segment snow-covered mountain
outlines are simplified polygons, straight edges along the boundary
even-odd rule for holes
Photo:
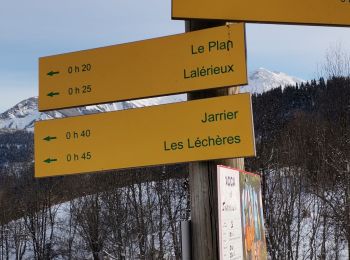
[[[290,76],[282,72],[273,72],[263,68],[260,68],[249,74],[248,85],[241,88],[241,92],[262,93],[280,86],[283,88],[288,85],[293,86],[297,84],[305,83],[306,81],[302,79],[296,77]]]
[[[177,95],[144,99],[98,105],[88,106],[77,108],[73,108],[47,112],[38,112],[38,100],[36,96],[22,101],[0,115],[0,129],[11,129],[20,130],[25,129],[31,131],[34,129],[34,122],[38,120],[44,120],[56,118],[60,118],[70,116],[84,115],[102,112],[106,112],[126,109],[146,106],[178,102],[186,100],[186,94]],[[249,85],[242,87],[240,91],[244,92],[261,93],[280,86],[292,85],[299,84],[305,81],[280,72],[274,72],[261,68],[249,74]]]
[[[33,129],[35,120],[43,120],[53,118],[58,118],[63,116],[58,112],[52,112],[51,115],[48,113],[42,113],[38,112],[37,105],[37,97],[33,97],[22,101],[0,115],[0,129]]]
[[[0,115],[0,129],[10,129],[21,130],[25,129],[29,131],[33,131],[35,121],[66,117],[71,116],[85,115],[103,112],[107,112],[127,109],[146,106],[163,104],[184,101],[187,95],[183,94],[182,95],[178,95],[145,99],[104,104],[65,109],[55,111],[41,112],[38,111],[38,97],[32,97],[22,101]]]

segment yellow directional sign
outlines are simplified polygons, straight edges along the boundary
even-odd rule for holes
[[[190,18],[197,19],[211,19],[254,22],[273,23],[307,24],[314,25],[329,25],[350,26],[350,0],[291,0],[287,1],[277,0],[267,0],[263,1],[259,0],[219,0],[215,1],[207,0],[172,0],[172,17],[176,19],[186,19]]]
[[[135,167],[213,159],[255,156],[255,149],[250,94],[240,94],[236,95],[142,108],[84,116],[36,122],[35,127],[35,177],[42,177],[90,172],[122,168]]]
[[[187,92],[197,90],[247,84],[245,37],[244,24],[240,23],[183,34],[106,47],[40,58],[39,63],[39,111],[70,107],[155,96]]]

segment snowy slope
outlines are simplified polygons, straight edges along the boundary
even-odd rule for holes
[[[248,85],[241,88],[241,92],[262,93],[267,91],[281,86],[282,88],[289,85],[293,86],[297,84],[305,83],[306,81],[286,74],[281,72],[273,72],[263,68],[260,68],[255,71],[249,74]]]
[[[58,118],[63,116],[58,112],[49,114],[43,113],[38,112],[37,107],[37,98],[33,97],[20,102],[13,107],[1,114],[0,115],[0,128],[5,129],[28,129],[33,128],[34,122],[37,120],[41,120],[50,119],[55,117]]]
[[[90,106],[66,109],[42,113],[37,111],[38,100],[36,96],[22,101],[0,115],[0,129],[11,129],[20,130],[25,129],[31,131],[34,129],[34,122],[38,120],[44,120],[56,118],[60,118],[70,116],[74,116],[113,111],[139,107],[162,104],[177,102],[186,100],[186,94],[177,95],[144,99]],[[306,81],[280,72],[273,72],[263,68],[261,68],[249,74],[249,85],[241,88],[241,92],[261,93],[277,87],[282,86],[299,84]]]
[[[182,101],[186,99],[186,95],[175,95],[173,96],[161,97],[131,101],[120,102],[98,105],[88,106],[76,108],[72,108],[46,112],[38,112],[38,97],[33,97],[22,101],[0,115],[0,129],[10,129],[21,130],[25,129],[33,132],[35,121],[66,117],[71,116],[85,115],[90,114],[120,110],[153,105],[163,104]]]

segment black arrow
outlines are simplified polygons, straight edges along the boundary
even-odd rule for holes
[[[57,137],[52,136],[48,136],[44,138],[43,139],[43,140],[48,141],[48,142],[52,140],[57,139]]]
[[[53,76],[56,74],[59,74],[59,71],[51,71],[47,73],[47,75],[52,77]]]
[[[50,163],[58,161],[56,160],[58,159],[53,159],[49,158],[43,161],[44,162],[50,164]]]

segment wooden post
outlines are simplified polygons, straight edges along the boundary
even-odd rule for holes
[[[191,218],[192,260],[219,260],[218,224],[218,211],[217,176],[217,165],[224,165],[240,169],[244,169],[244,158],[237,158],[239,159],[218,160],[190,163],[189,170],[189,177],[191,200]],[[218,96],[224,96],[239,93],[239,87],[228,88],[215,90],[198,91],[188,94],[188,100],[200,99]],[[196,20],[186,21],[186,32],[223,25],[226,22],[218,21]]]

